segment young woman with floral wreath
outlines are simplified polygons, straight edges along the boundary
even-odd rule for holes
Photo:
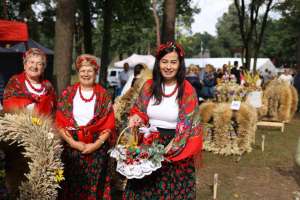
[[[76,67],[78,74],[79,82],[74,85],[67,87],[62,93],[57,104],[56,123],[60,130],[61,137],[65,140],[64,151],[62,157],[65,167],[64,172],[65,180],[62,185],[62,189],[59,195],[59,199],[86,200],[111,199],[109,183],[110,179],[107,175],[107,168],[109,143],[115,139],[114,134],[115,122],[111,98],[107,91],[101,86],[95,83],[97,72],[99,68],[95,57],[87,54],[83,54],[76,59]]]
[[[177,159],[184,151],[188,146],[189,140],[192,136],[200,136],[198,142],[202,144],[202,127],[197,114],[198,108],[198,101],[196,92],[189,82],[185,80],[185,74],[184,51],[180,45],[173,42],[169,42],[166,44],[162,44],[159,48],[157,52],[155,65],[153,71],[153,80],[148,80],[143,87],[137,100],[134,106],[131,110],[131,114],[129,118],[129,126],[149,125],[158,129],[160,136],[160,143],[165,145],[166,157],[168,161],[163,163],[163,166],[152,174],[141,179],[132,179],[128,180],[123,199],[191,199],[196,199],[195,184],[195,170],[193,158],[190,156],[184,159]]]

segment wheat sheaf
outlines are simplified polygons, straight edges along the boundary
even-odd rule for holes
[[[63,180],[63,165],[61,159],[61,154],[63,149],[60,138],[57,136],[56,131],[51,120],[47,118],[39,116],[35,114],[27,112],[20,112],[13,114],[6,114],[0,117],[0,141],[4,141],[11,144],[16,143],[24,148],[25,151],[23,153],[24,157],[29,158],[28,161],[29,172],[25,174],[26,180],[22,182],[19,187],[20,193],[18,199],[23,200],[55,200],[58,194],[59,182]]]

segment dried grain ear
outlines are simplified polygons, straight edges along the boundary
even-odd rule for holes
[[[271,120],[282,121],[290,121],[296,111],[298,103],[298,99],[297,92],[294,87],[286,83],[278,80],[274,80],[269,83],[264,91],[263,100],[263,107],[258,111],[260,119],[265,117]],[[265,111],[265,110],[267,106],[267,111]]]
[[[199,107],[199,114],[201,118],[201,122],[203,123],[207,123],[211,121],[213,116],[213,111],[216,106],[217,105],[213,102],[210,101],[202,103]]]

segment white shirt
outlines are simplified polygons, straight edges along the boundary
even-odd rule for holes
[[[25,80],[25,85],[29,92],[39,96],[43,95],[45,92],[45,88],[40,92],[38,92],[33,89],[32,88],[29,84],[27,80]],[[27,110],[33,111],[32,110],[34,109],[35,105],[35,103],[32,103],[26,106]],[[40,83],[36,84],[31,83],[33,86],[34,87],[39,89],[43,86]]]
[[[154,105],[155,101],[154,97],[151,98],[148,105],[147,110],[147,114],[149,118],[149,122],[151,126],[168,129],[176,129],[177,121],[178,120],[179,106],[176,99],[177,98],[178,90],[177,90],[175,94],[170,97],[162,97],[162,102],[158,105]],[[173,92],[176,86],[177,85],[173,85],[171,86],[165,86],[165,94],[169,94]]]
[[[90,102],[86,102],[82,100],[79,93],[79,89],[77,89],[76,94],[73,100],[73,115],[75,120],[79,126],[83,126],[87,124],[94,116],[94,112],[96,100],[96,94]],[[82,94],[84,98],[88,99],[92,97],[93,91],[81,91]]]

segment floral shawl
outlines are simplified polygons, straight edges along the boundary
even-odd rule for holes
[[[170,151],[167,156],[170,158],[177,156],[181,152],[185,146],[189,137],[198,135],[202,135],[202,127],[200,123],[200,116],[198,112],[198,101],[196,93],[194,89],[188,81],[184,81],[184,91],[182,99],[178,102],[179,104],[179,114],[176,129],[176,134],[174,140],[173,145]],[[147,111],[147,107],[151,97],[153,80],[148,80],[144,85],[136,102],[134,106],[131,110],[131,115],[138,114],[143,120],[146,125],[149,119],[146,113]]]
[[[4,92],[3,103],[3,107],[5,112],[9,112],[14,111],[20,109],[24,109],[28,105],[35,102],[35,110],[40,114],[49,115],[53,113],[55,108],[56,102],[56,96],[55,91],[51,83],[47,80],[43,80],[42,83],[45,87],[45,93],[40,96],[29,92],[25,84],[25,72],[14,76],[10,79],[5,88]]]
[[[78,126],[73,116],[73,99],[80,84],[76,83],[75,85],[67,87],[62,93],[59,99],[57,104],[56,121],[56,125],[61,128],[70,128],[75,130],[79,130],[83,131],[85,136],[91,137],[95,134],[100,133],[104,130],[108,129],[112,131],[109,139],[112,144],[116,138],[115,133],[115,121],[113,109],[110,95],[107,92],[103,87],[98,84],[95,85],[95,89],[96,99],[94,115],[93,119],[90,120],[87,125],[83,126]]]

